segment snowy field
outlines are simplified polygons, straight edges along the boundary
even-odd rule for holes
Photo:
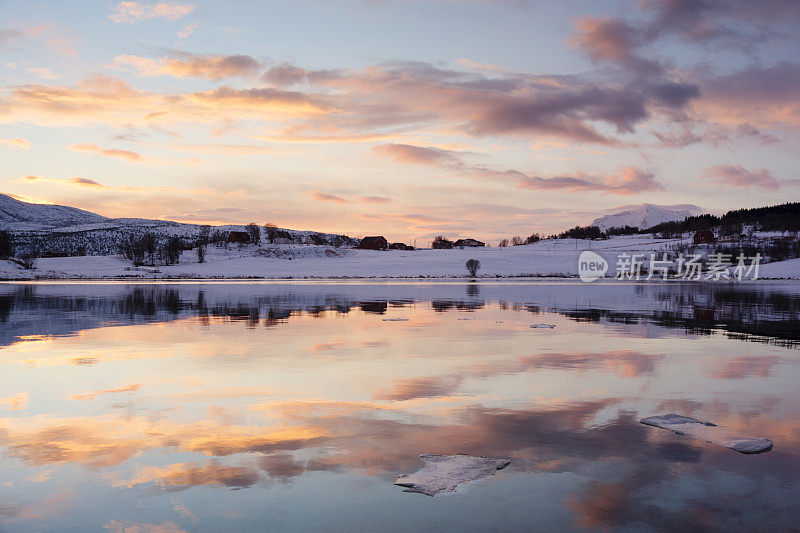
[[[530,245],[502,248],[484,248],[441,250],[422,249],[411,251],[376,251],[308,245],[230,246],[226,249],[208,246],[205,263],[198,263],[195,250],[183,251],[180,264],[169,266],[135,267],[121,256],[94,256],[40,259],[34,270],[25,270],[10,261],[0,261],[0,279],[105,279],[112,278],[165,279],[184,278],[205,279],[228,278],[298,279],[311,278],[445,278],[466,276],[465,261],[475,258],[481,262],[478,277],[577,276],[577,262],[581,251],[592,250],[604,257],[609,263],[609,276],[613,276],[618,255],[622,253],[659,254],[682,241],[678,239],[660,240],[648,235],[619,236],[601,242],[575,239],[546,240]],[[761,266],[760,277],[800,279],[800,258]]]

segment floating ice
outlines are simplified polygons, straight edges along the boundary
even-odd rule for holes
[[[556,327],[555,325],[547,324],[531,324],[530,327],[533,328],[537,329],[541,328],[552,329]]]
[[[421,454],[420,458],[425,464],[424,468],[412,474],[401,474],[393,484],[407,488],[404,492],[411,492],[424,494],[432,496],[445,491],[454,491],[457,485],[464,482],[476,480],[491,475],[496,471],[504,468],[510,464],[510,459],[473,456],[463,454],[449,455]]]
[[[641,419],[640,422],[646,425],[667,429],[681,435],[685,435],[696,439],[719,445],[746,454],[765,452],[771,450],[773,445],[772,440],[762,437],[743,437],[737,434],[735,429],[718,426],[710,422],[703,422],[696,419],[683,416],[673,413],[660,416],[653,416]]]

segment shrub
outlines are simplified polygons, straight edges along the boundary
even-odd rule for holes
[[[514,246],[522,245],[523,243],[523,241],[521,237],[519,236],[514,236],[511,240],[511,244]]]
[[[200,244],[197,248],[197,253],[198,263],[204,263],[205,261],[206,245],[204,244]]]
[[[532,244],[541,240],[541,236],[537,233],[533,233],[525,239],[525,244]]]
[[[509,244],[509,240],[507,239],[503,239],[498,243],[498,247],[507,247]]]

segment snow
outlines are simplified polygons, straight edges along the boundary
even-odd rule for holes
[[[415,473],[409,475],[405,474],[399,476],[394,484],[406,488],[405,492],[412,492],[434,496],[439,493],[447,491],[454,491],[457,485],[489,476],[509,465],[510,460],[502,458],[494,458],[464,455],[445,455],[423,454],[419,457],[425,464],[424,468]]]
[[[645,203],[638,206],[628,206],[625,210],[597,218],[590,224],[604,230],[614,227],[632,226],[642,229],[649,228],[664,222],[677,221],[683,220],[690,216],[702,214],[704,210],[698,206],[690,204],[685,204],[665,206]]]
[[[603,241],[548,240],[529,245],[504,248],[483,248],[440,250],[424,249],[409,251],[392,250],[380,251],[307,245],[230,246],[226,249],[208,246],[205,263],[198,263],[195,250],[185,251],[178,265],[136,268],[119,255],[54,258],[40,258],[36,270],[26,271],[9,262],[0,262],[0,279],[133,277],[138,278],[274,278],[389,277],[462,277],[467,274],[465,264],[468,259],[478,259],[482,263],[478,275],[484,277],[547,276],[576,275],[579,251],[590,248],[601,254],[611,265],[615,264],[617,254],[624,251],[643,253],[663,251],[664,247],[680,240],[655,240],[649,237],[627,236]]]
[[[702,422],[696,419],[683,416],[673,413],[661,416],[654,416],[641,419],[640,423],[670,430],[680,435],[684,435],[710,443],[719,445],[745,454],[765,452],[772,449],[773,443],[770,439],[762,437],[746,437],[739,435],[735,429],[717,426],[709,422]]]
[[[290,279],[317,278],[433,278],[467,277],[465,264],[468,259],[477,259],[481,262],[478,278],[549,276],[577,276],[578,258],[581,251],[590,249],[603,257],[609,264],[608,277],[614,276],[618,255],[622,253],[655,254],[659,256],[673,246],[691,241],[689,237],[682,239],[656,239],[651,235],[616,236],[600,241],[565,239],[542,240],[534,244],[503,248],[481,248],[442,250],[422,249],[410,251],[378,251],[308,245],[231,246],[227,248],[207,247],[206,263],[198,263],[195,250],[183,251],[180,263],[173,266],[135,267],[120,255],[53,258],[40,258],[36,270],[24,270],[11,261],[0,261],[0,279],[168,279],[183,278],[204,279],[237,278]],[[761,265],[760,278],[800,278],[800,258]]]
[[[765,264],[760,266],[760,277],[776,279],[800,279],[800,258],[792,259]]]

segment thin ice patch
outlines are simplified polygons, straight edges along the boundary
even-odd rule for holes
[[[771,450],[773,446],[773,441],[763,437],[744,437],[737,434],[735,429],[718,426],[710,422],[705,422],[692,418],[671,413],[666,415],[643,418],[639,421],[643,424],[670,430],[678,434],[687,436],[710,443],[715,444],[746,454],[759,453]]]
[[[403,492],[412,492],[434,496],[440,492],[454,491],[457,485],[489,476],[509,465],[510,459],[473,456],[463,454],[449,455],[421,454],[420,459],[426,464],[422,469],[412,474],[401,474],[393,484],[407,488]]]
[[[555,325],[549,324],[532,324],[531,323],[530,328],[539,329],[552,329],[556,327]]]

